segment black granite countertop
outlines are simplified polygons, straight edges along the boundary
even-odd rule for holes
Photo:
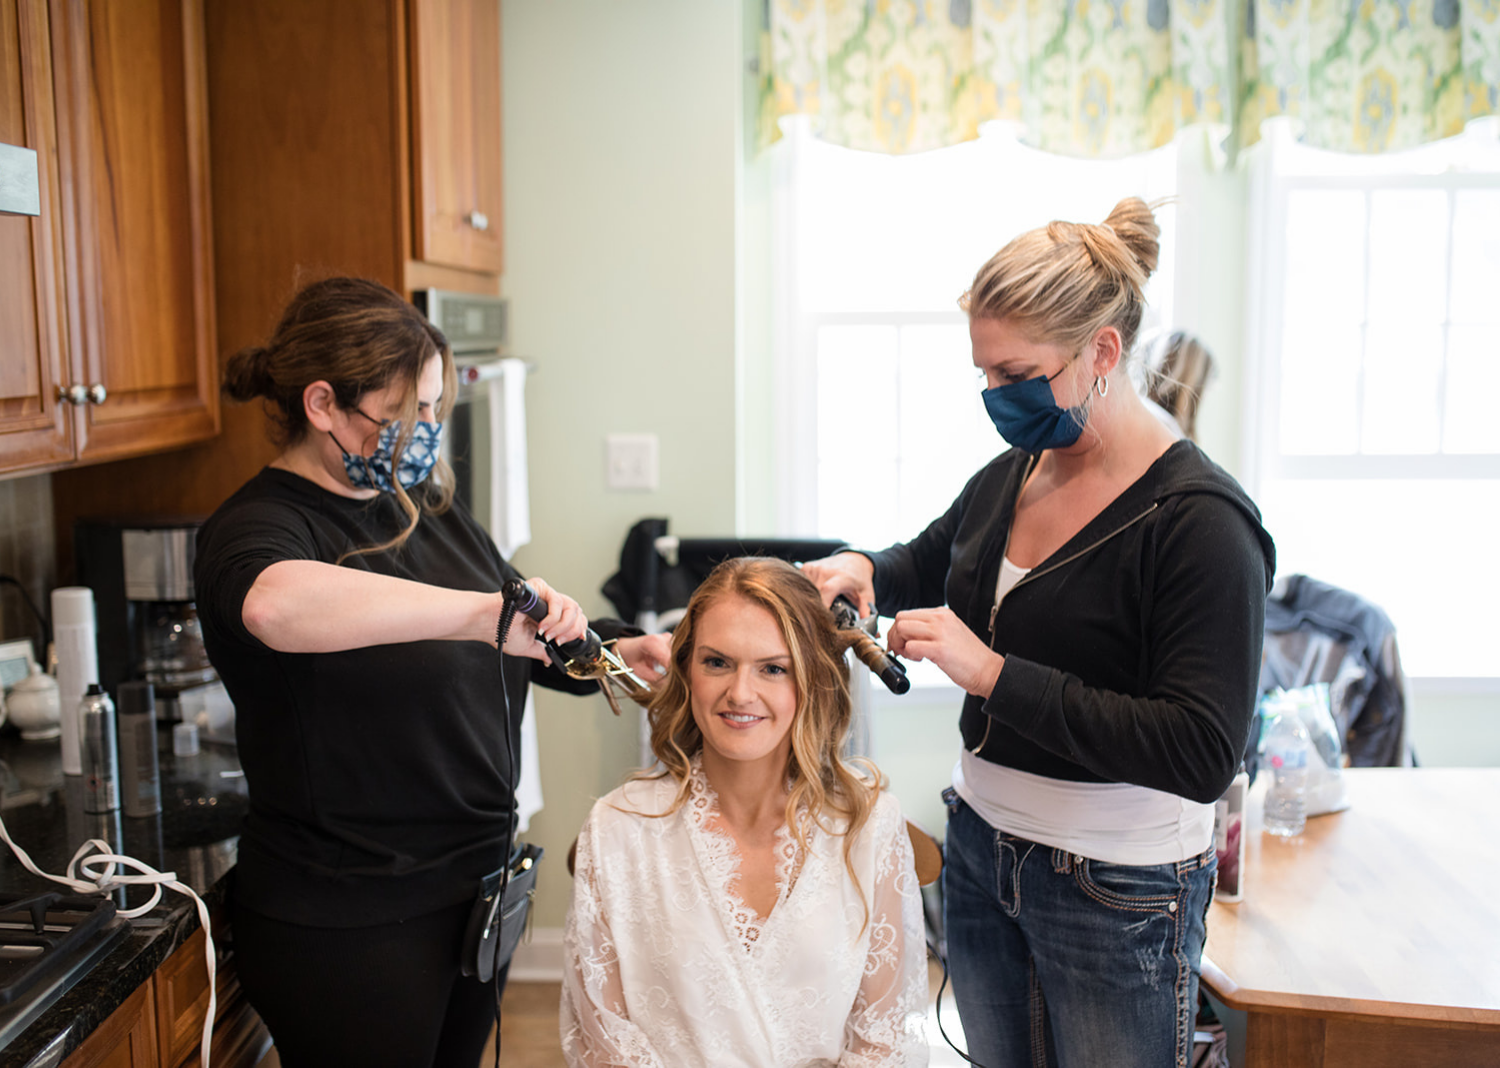
[[[178,880],[195,889],[212,910],[225,899],[248,800],[235,749],[206,744],[197,756],[175,757],[170,751],[170,733],[162,734],[168,749],[161,751],[162,811],[158,816],[88,815],[81,810],[81,778],[61,775],[59,742],[26,742],[7,730],[0,734],[0,815],[10,836],[44,872],[63,875],[77,848],[90,838],[103,838],[123,853],[162,871],[175,872]],[[131,929],[70,991],[0,1049],[0,1063],[7,1068],[44,1068],[59,1063],[89,1035],[201,925],[193,901],[181,893],[165,889],[153,910],[130,921]],[[0,894],[11,896],[66,889],[29,872],[4,844],[0,842]],[[148,886],[116,890],[114,901],[122,909],[144,905],[151,895]]]

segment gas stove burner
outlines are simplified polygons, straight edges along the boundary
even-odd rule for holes
[[[105,896],[75,896],[58,893],[47,893],[25,898],[0,898],[0,1048],[60,998],[130,930],[130,923],[117,915],[115,903]]]

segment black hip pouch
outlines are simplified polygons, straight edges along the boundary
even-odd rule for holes
[[[509,960],[525,930],[533,898],[538,864],[544,852],[540,846],[522,842],[512,854],[509,865],[483,877],[465,930],[460,961],[462,974],[487,984]]]

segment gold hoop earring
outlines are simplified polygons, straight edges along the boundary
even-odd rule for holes
[[[1095,391],[1101,399],[1107,396],[1109,388],[1109,380],[1103,376],[1097,376],[1094,385]]]

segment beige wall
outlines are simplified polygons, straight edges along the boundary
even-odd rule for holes
[[[591,616],[611,611],[598,589],[615,567],[627,528],[643,515],[669,516],[674,533],[707,535],[734,533],[736,520],[735,244],[741,9],[737,0],[572,0],[565,4],[511,0],[502,7],[506,261],[503,289],[511,303],[512,347],[539,367],[527,383],[533,542],[517,554],[516,565],[576,597]],[[541,877],[536,924],[561,926],[568,890],[562,860],[593,799],[617,785],[637,760],[635,719],[614,720],[602,698],[579,699],[542,691],[537,696],[545,810],[533,820],[531,835],[550,855]],[[660,489],[656,492],[606,492],[603,443],[610,432],[651,432],[660,442]]]

